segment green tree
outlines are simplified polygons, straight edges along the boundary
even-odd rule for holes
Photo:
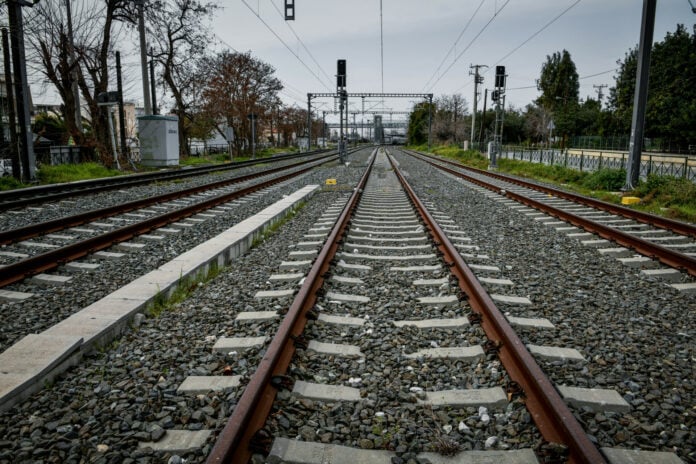
[[[557,133],[563,136],[564,141],[571,135],[575,133],[575,126],[578,109],[579,83],[579,77],[574,63],[568,51],[564,50],[547,57],[546,61],[542,66],[540,78],[537,83],[538,90],[543,93],[535,102],[552,113]]]
[[[696,25],[691,35],[683,25],[678,25],[675,33],[667,33],[663,41],[655,43],[652,48],[648,96],[645,125],[645,136],[651,138],[662,138],[670,141],[673,146],[686,150],[688,145],[696,143]],[[637,60],[637,48],[626,53],[623,61],[619,61],[619,71],[616,77],[616,85],[610,89],[610,106],[615,116],[616,130],[625,134],[630,131],[636,80]]]
[[[409,117],[409,123],[407,133],[408,139],[408,143],[414,145],[420,145],[428,142],[428,130],[429,106],[433,115],[436,110],[435,105],[427,102],[420,102],[415,105]]]

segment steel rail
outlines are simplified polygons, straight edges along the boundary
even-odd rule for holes
[[[266,187],[292,178],[311,170],[312,166],[292,172],[231,193],[223,194],[183,208],[156,216],[134,224],[123,227],[110,232],[65,246],[51,251],[30,257],[4,267],[0,281],[0,288],[20,281],[30,276],[56,268],[62,264],[72,261],[112,246],[118,243],[184,218],[262,189]]]
[[[71,197],[146,184],[154,182],[197,176],[214,172],[233,170],[255,165],[261,163],[273,163],[319,153],[326,150],[318,150],[313,152],[287,155],[233,163],[227,163],[215,166],[205,166],[162,172],[162,171],[80,181],[42,186],[31,187],[0,192],[0,211],[23,207],[33,204],[49,202]]]
[[[502,195],[504,190],[504,195],[510,198],[539,210],[596,234],[603,238],[610,240],[650,258],[655,259],[670,267],[687,272],[692,276],[696,276],[696,259],[668,248],[611,227],[571,213],[544,203],[507,190],[461,172],[436,163],[426,159],[424,161],[444,171]]]
[[[277,389],[271,385],[272,377],[284,375],[294,354],[294,339],[304,331],[307,313],[314,305],[317,298],[316,293],[323,284],[325,275],[338,248],[339,244],[369,176],[376,156],[374,152],[366,170],[338,219],[287,312],[258,367],[245,389],[226,425],[220,434],[206,462],[210,464],[228,463],[237,464],[247,463],[253,453],[248,446],[255,434],[263,427],[272,407]]]
[[[468,297],[469,304],[474,312],[482,316],[481,325],[489,339],[495,342],[499,347],[498,355],[511,379],[519,384],[523,391],[526,406],[545,440],[556,443],[562,443],[569,447],[569,463],[597,464],[606,463],[605,459],[589,438],[559,394],[491,298],[480,283],[454,246],[410,186],[390,156],[394,171],[429,230],[451,271],[457,278],[461,289]]]
[[[463,165],[454,161],[439,158],[426,154],[415,152],[420,155],[433,159],[487,176],[493,177],[502,180],[524,187],[535,190],[574,202],[582,204],[660,228],[666,229],[679,234],[696,238],[696,225],[686,223],[678,221],[614,204],[577,194],[511,177],[498,173],[483,170]]]
[[[203,185],[117,205],[44,222],[32,224],[24,227],[0,232],[0,245],[6,245],[29,239],[38,236],[81,225],[95,220],[113,216],[171,200],[222,187],[291,169],[304,165],[338,156],[334,154],[331,154],[296,163],[234,178],[218,181]]]

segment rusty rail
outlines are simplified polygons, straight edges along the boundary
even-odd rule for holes
[[[337,250],[339,241],[343,235],[371,171],[375,157],[374,152],[372,160],[327,239],[269,346],[255,373],[251,378],[233,412],[207,459],[208,464],[228,463],[237,464],[248,463],[252,453],[248,446],[253,437],[264,425],[272,406],[276,393],[275,387],[271,385],[271,378],[285,374],[294,353],[293,338],[301,334],[306,323],[306,315],[316,301],[316,292],[323,285],[324,277]]]
[[[19,261],[3,268],[3,274],[0,280],[0,288],[22,280],[33,275],[53,269],[67,262],[75,260],[152,230],[230,201],[299,175],[312,169],[312,166],[230,193],[217,196],[196,204],[174,211],[162,214],[122,228]]]
[[[582,217],[511,191],[505,189],[505,195],[510,198],[582,228],[589,232],[595,233],[603,238],[608,239],[648,257],[655,259],[670,267],[687,272],[696,277],[696,259],[689,256],[640,238],[630,234]],[[425,161],[439,169],[500,194],[503,194],[504,189],[456,170],[441,165],[426,159]],[[510,180],[504,177],[497,177],[506,180]],[[459,168],[464,167],[455,163]],[[688,226],[688,224],[678,223],[683,225]]]
[[[421,153],[418,155],[433,159],[487,176],[503,180],[524,187],[559,197],[574,202],[595,208],[660,228],[666,229],[679,234],[696,238],[696,225],[681,222],[614,204],[547,186],[537,184],[520,179],[507,176],[499,173],[487,171],[463,165],[453,161],[444,159]]]
[[[469,298],[468,302],[474,312],[482,316],[481,325],[489,339],[500,345],[498,354],[511,379],[522,387],[527,408],[545,440],[569,446],[569,463],[597,464],[606,463],[605,459],[588,437],[548,378],[536,362],[514,330],[462,258],[456,248],[427,210],[396,166],[390,157],[395,172],[422,218],[441,252],[446,263],[451,265],[450,270],[458,279],[460,288]]]
[[[156,204],[192,195],[197,193],[222,187],[295,168],[304,165],[326,159],[337,158],[336,154],[330,154],[307,161],[300,162],[251,174],[214,182],[207,184],[126,203],[53,220],[34,224],[12,230],[0,231],[0,245],[6,245],[29,239],[39,235],[46,234],[85,224],[92,221],[121,214]]]
[[[87,180],[58,184],[30,187],[0,192],[0,211],[28,206],[32,204],[49,202],[71,197],[146,184],[158,181],[163,181],[190,177],[215,172],[233,170],[254,165],[260,163],[272,163],[321,153],[326,150],[318,150],[308,153],[292,154],[269,158],[230,163],[213,166],[206,166],[161,172],[139,173],[130,175]]]

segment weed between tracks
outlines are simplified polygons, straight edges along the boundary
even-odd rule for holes
[[[146,310],[146,313],[152,317],[157,318],[164,312],[172,309],[177,305],[188,298],[195,290],[216,277],[224,271],[225,267],[220,268],[216,262],[209,264],[207,271],[202,271],[191,277],[180,277],[177,286],[172,292],[168,294],[162,291],[158,292],[153,301]],[[294,207],[281,219],[267,228],[261,235],[253,240],[251,248],[255,248],[269,237],[278,231],[279,228],[293,218],[306,204],[306,202],[300,202]]]
[[[295,206],[282,218],[268,227],[257,237],[252,241],[251,249],[256,248],[256,247],[278,231],[278,229],[288,222],[297,215],[302,208],[306,205],[306,201],[302,201]]]
[[[191,277],[180,278],[175,289],[168,295],[160,291],[155,297],[150,306],[146,309],[146,313],[152,317],[158,318],[165,310],[170,310],[178,304],[188,298],[198,287],[202,287],[204,284],[218,276],[225,269],[219,267],[217,263],[211,263],[208,267],[207,271],[202,271]]]

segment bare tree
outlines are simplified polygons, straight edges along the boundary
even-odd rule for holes
[[[434,137],[437,141],[445,143],[451,143],[460,142],[468,137],[469,132],[468,128],[470,124],[467,124],[465,120],[468,114],[466,101],[461,94],[455,94],[451,95],[445,95],[437,97],[434,102],[436,109],[433,119],[433,123],[432,128]]]
[[[270,109],[274,108],[278,100],[277,94],[283,87],[280,81],[274,75],[275,69],[270,65],[255,58],[249,53],[235,53],[226,51],[207,61],[207,66],[210,71],[210,75],[202,95],[203,97],[205,110],[217,120],[224,122],[228,127],[233,127],[236,135],[235,144],[238,151],[242,150],[246,144],[247,150],[251,145],[251,137],[250,122],[247,116],[252,113],[259,115],[269,114]]]
[[[205,3],[198,0],[159,0],[148,3],[147,22],[150,32],[149,36],[152,48],[152,58],[160,65],[161,71],[160,83],[170,92],[174,102],[173,112],[179,117],[179,130],[180,150],[182,154],[188,154],[189,129],[192,125],[192,112],[200,86],[201,73],[206,68],[200,65],[200,61],[204,56],[206,44],[210,43],[212,35],[204,23],[211,18],[218,7],[215,3]]]
[[[74,31],[74,39],[76,62],[71,62],[69,54],[69,40],[64,0],[46,0],[39,3],[28,12],[27,19],[26,36],[35,59],[41,64],[40,71],[56,88],[63,102],[63,115],[68,130],[78,143],[93,146],[100,152],[103,161],[109,163],[108,111],[97,104],[97,95],[108,90],[109,76],[108,62],[112,51],[112,42],[118,38],[124,21],[128,20],[130,2],[126,0],[103,0],[98,3],[87,0],[71,0]],[[83,122],[75,120],[75,99],[72,90],[73,70],[76,74],[81,95],[88,109],[91,125],[91,134],[83,137],[78,130]]]

